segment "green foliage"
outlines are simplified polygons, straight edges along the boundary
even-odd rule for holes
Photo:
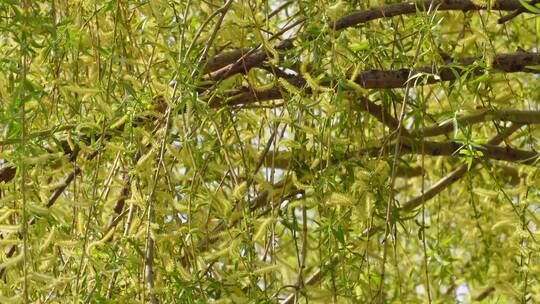
[[[538,111],[538,76],[532,73],[500,73],[495,56],[520,49],[539,50],[540,19],[523,14],[503,24],[496,24],[502,13],[496,10],[442,11],[436,6],[413,13],[377,19],[335,31],[335,22],[355,11],[386,5],[396,1],[154,0],[156,1],[5,1],[0,4],[0,248],[0,303],[68,303],[278,303],[290,296],[300,303],[435,302],[535,303],[540,300],[539,274],[540,180],[535,159],[516,161],[502,156],[492,157],[486,145],[493,136],[510,128],[508,120],[525,125],[502,141],[501,147],[539,151],[538,118],[513,114],[505,120],[494,114],[475,121],[462,118],[500,110]],[[210,76],[226,68],[210,70],[210,59],[240,49],[246,57],[258,51],[266,60],[247,71],[216,80]],[[411,69],[403,88],[369,88],[357,80],[366,70],[395,71]],[[409,210],[406,203],[424,193],[463,164],[467,168],[455,183]],[[427,153],[430,142],[449,143],[456,151]],[[449,131],[423,137],[426,129],[451,124]],[[538,6],[519,0],[527,10],[538,14]],[[538,65],[527,63],[522,72],[538,71]],[[279,41],[292,39],[292,47],[280,47]],[[475,57],[466,64],[457,59]],[[383,113],[399,123],[394,126]],[[379,117],[373,105],[382,108]]]

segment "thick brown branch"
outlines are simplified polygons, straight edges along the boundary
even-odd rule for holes
[[[400,15],[413,14],[419,11],[427,11],[430,6],[432,1],[419,1],[417,2],[407,2],[389,5],[381,7],[373,8],[367,10],[354,12],[337,20],[334,26],[335,30],[340,30],[351,27],[374,20],[383,18],[387,18]],[[489,9],[485,6],[480,6],[469,0],[437,0],[433,2],[433,6],[437,8],[437,11],[465,11],[482,10]],[[492,10],[512,11],[521,8],[521,3],[517,0],[497,0],[492,2]]]
[[[301,162],[301,165],[305,166],[309,166],[309,164],[302,161],[303,160],[294,159],[293,153],[289,151],[269,151],[265,158],[265,167],[270,168],[286,170],[290,168],[292,162]],[[421,175],[424,171],[422,167],[414,166],[407,164],[397,164],[396,173],[396,177],[412,177]],[[330,165],[337,163],[340,160],[336,159],[331,159],[328,163]],[[508,169],[512,176],[510,177],[515,177],[516,173],[510,169]],[[319,169],[323,169],[326,167],[316,168]]]
[[[409,80],[414,85],[432,84],[437,82],[454,80],[468,72],[469,77],[476,75],[482,74],[485,70],[479,67],[470,70],[465,68],[481,58],[470,58],[463,58],[458,61],[458,66],[446,66],[435,69],[431,67],[422,67],[411,72],[409,69],[391,70],[392,71],[382,70],[372,70],[359,73],[355,82],[365,88],[379,89],[404,88]],[[494,57],[491,68],[497,71],[509,73],[520,72],[538,73],[538,71],[527,67],[540,64],[540,54],[536,53],[518,52],[506,54],[499,54]],[[417,79],[409,79],[409,75],[419,75]]]
[[[426,11],[432,1],[421,1],[417,3],[409,2],[395,4],[377,8],[373,8],[363,11],[354,12],[337,20],[333,25],[334,29],[340,30],[373,20],[383,18],[406,14],[412,14],[417,12],[417,10]],[[245,73],[254,67],[260,66],[268,57],[268,51],[261,47],[252,49],[243,56],[216,71],[207,69],[213,72],[205,76],[204,80],[220,81],[238,73]],[[475,4],[469,0],[438,0],[434,3],[439,11],[446,11],[453,10],[460,11],[483,10],[488,8]],[[512,11],[522,8],[519,0],[495,0],[491,8],[495,10]],[[294,47],[293,38],[282,40],[273,47],[278,50],[288,50]],[[404,75],[408,75],[407,71]],[[227,61],[223,60],[224,64]],[[235,57],[231,55],[231,58]]]
[[[459,151],[466,149],[462,143],[451,141],[442,142],[428,141],[424,141],[403,137],[400,149],[400,154],[419,154],[435,156],[446,156],[453,155],[464,156]],[[480,158],[500,160],[512,162],[518,162],[522,164],[532,165],[537,161],[539,154],[534,151],[521,150],[509,147],[500,147],[489,143],[487,144],[475,144],[474,150],[477,154],[476,157]],[[374,148],[368,149],[366,154],[374,157],[393,153],[393,143],[379,148]]]
[[[404,204],[402,209],[408,211],[412,210],[428,201],[457,181],[467,172],[467,164],[463,164],[440,180],[425,192],[424,194],[414,198]]]
[[[223,102],[219,101],[213,102],[209,105],[213,108],[218,108],[222,107],[226,105],[232,106],[236,106],[249,104],[259,102],[282,99],[283,97],[281,90],[282,89],[276,86],[270,89],[262,91],[256,91],[250,88],[244,87],[234,91],[234,95],[227,99]]]
[[[237,49],[224,53],[215,56],[209,59],[206,64],[205,72],[213,72],[235,62],[250,51],[250,49],[244,48],[242,49]]]
[[[440,124],[428,127],[422,130],[416,130],[412,133],[414,137],[422,137],[442,135],[452,131],[458,125],[470,125],[486,121],[493,120],[505,121],[524,124],[540,124],[540,111],[507,110],[486,110],[479,113],[472,114],[459,117],[453,120],[450,120]]]
[[[413,85],[421,85],[454,80],[468,72],[468,77],[481,74],[486,71],[479,67],[466,68],[476,61],[483,59],[479,57],[470,57],[460,59],[452,66],[449,65],[438,68],[428,67],[421,67],[411,73],[409,69],[391,70],[370,70],[360,72],[355,79],[355,82],[366,89],[381,89],[404,88],[409,80]],[[514,52],[516,53],[500,54],[495,56],[491,67],[494,71],[509,73],[520,72],[537,73],[538,71],[529,67],[531,66],[540,65],[540,53]],[[282,90],[277,86],[263,91],[245,87],[233,91],[235,94],[225,101],[216,102],[211,105],[214,107],[219,107],[225,104],[232,105],[243,105],[252,103],[279,99],[283,99]],[[306,81],[300,76],[292,76],[286,79],[288,82],[297,87],[301,88],[305,87]],[[510,121],[511,116],[516,113],[503,113],[496,114],[501,118],[507,117]],[[419,75],[417,79],[409,79],[409,75]],[[530,119],[536,122],[538,118],[532,117],[522,119]],[[329,86],[329,83],[320,83],[321,86]]]
[[[16,169],[14,166],[10,165],[6,165],[0,169],[0,182],[6,182],[6,183],[10,181],[14,178],[16,173]]]

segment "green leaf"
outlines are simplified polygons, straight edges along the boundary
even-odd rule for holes
[[[346,245],[345,238],[343,230],[341,226],[336,227],[338,228],[332,229],[332,231],[337,240],[344,246]]]
[[[536,14],[540,14],[540,8],[538,6],[539,4],[532,5],[526,1],[522,0],[519,0],[522,6],[526,8],[529,11]]]
[[[354,43],[349,45],[349,49],[354,52],[362,51],[368,49],[370,45],[369,42],[370,41],[361,41],[363,42]]]
[[[533,66],[526,66],[524,67],[531,70],[540,71],[540,65],[535,65]]]

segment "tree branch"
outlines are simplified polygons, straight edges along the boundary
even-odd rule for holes
[[[373,20],[392,17],[400,15],[413,14],[419,11],[427,11],[431,4],[432,5],[437,8],[437,11],[465,11],[483,10],[488,9],[487,6],[481,6],[476,4],[472,1],[466,0],[437,0],[435,1],[430,1],[407,2],[389,5],[381,7],[372,8],[362,11],[354,12],[337,20],[334,26],[335,30],[341,30],[349,27],[353,27]],[[519,1],[515,0],[497,0],[492,2],[492,6],[491,9],[495,10],[510,11],[518,9],[522,7]]]
[[[154,276],[155,276],[153,268],[154,250],[154,241],[152,237],[147,238],[146,250],[144,258],[144,280],[146,284],[146,289],[148,293],[150,299],[150,303],[154,304],[158,303],[156,296],[154,292]]]
[[[330,25],[336,30],[340,30],[373,20],[407,14],[412,14],[418,11],[426,11],[432,1],[421,1],[417,3],[408,2],[373,8],[363,11],[358,11],[338,19],[335,23]],[[238,73],[245,73],[254,67],[259,66],[268,58],[268,52],[261,46],[249,51],[235,61],[217,70],[207,69],[212,72],[207,74],[204,80],[220,81]],[[437,0],[434,4],[439,11],[448,11],[453,10],[460,11],[483,10],[488,8],[475,4],[469,0]],[[495,10],[512,11],[522,8],[519,0],[495,0],[491,8]],[[288,50],[294,48],[293,42],[294,38],[279,41],[274,47],[277,50]],[[408,72],[404,74],[408,75]]]
[[[483,58],[477,57],[470,57],[458,60],[458,66],[454,65],[449,65],[437,68],[429,67],[422,67],[412,71],[408,69],[392,70],[372,70],[359,73],[354,82],[365,88],[372,89],[381,89],[404,88],[408,81],[413,81],[414,85],[432,84],[437,82],[454,80],[468,72],[467,77],[483,74],[485,70],[479,67],[471,69],[466,69],[466,67]],[[538,73],[538,71],[528,67],[540,64],[540,54],[536,53],[520,52],[501,54],[496,55],[493,59],[492,69],[496,71],[509,73],[520,72]],[[419,75],[417,79],[409,79],[409,75]]]
[[[235,62],[224,67],[207,75],[203,80],[210,80],[217,81],[225,79],[229,77],[238,73],[245,73],[252,68],[260,65],[267,59],[268,51],[261,45],[258,49],[253,49],[246,54],[240,58]],[[274,47],[277,50],[286,50],[291,49],[294,47],[292,39],[285,39],[276,44]]]
[[[481,112],[462,116],[452,120],[449,120],[443,123],[425,128],[422,130],[414,130],[411,134],[415,137],[425,137],[441,135],[452,131],[459,125],[470,125],[491,120],[496,120],[524,124],[540,124],[540,111],[507,110],[485,110]]]
[[[356,103],[362,111],[367,112],[375,118],[380,122],[385,125],[391,130],[397,130],[399,125],[399,121],[381,106],[374,103],[364,96],[360,96]],[[401,131],[403,136],[410,136],[409,131],[403,127]]]
[[[306,280],[305,285],[310,286],[315,285],[323,276],[323,271],[326,269],[330,268],[334,262],[334,259],[329,260],[326,264],[325,262],[324,268],[322,267],[318,269]],[[296,293],[291,293],[287,298],[283,300],[280,304],[286,304],[295,303],[295,299]]]
[[[127,213],[123,212],[126,200],[130,194],[131,186],[131,178],[130,173],[126,172],[123,177],[123,186],[120,192],[120,196],[118,197],[116,202],[113,208],[114,214],[109,221],[105,230],[104,236],[119,223],[122,217]],[[109,240],[112,240],[112,236]]]
[[[6,183],[10,181],[15,177],[16,173],[16,167],[13,166],[9,164],[7,165],[6,165],[0,169],[0,182],[4,182]]]
[[[247,48],[243,48],[241,49],[236,49],[228,52],[222,53],[208,59],[205,68],[205,72],[207,73],[216,71],[238,60],[248,53],[251,50]]]
[[[452,155],[463,156],[458,152],[465,149],[463,143],[452,141],[439,142],[431,141],[422,141],[417,139],[402,137],[400,145],[399,154],[412,154],[438,156],[448,156]],[[474,144],[474,152],[478,153],[477,158],[494,159],[530,165],[536,163],[539,156],[537,152],[533,151],[521,150],[509,147],[501,147],[487,143],[485,144]],[[371,148],[359,152],[360,155],[367,155],[375,157],[392,153],[393,144],[391,143],[381,147]]]
[[[409,69],[389,70],[370,70],[359,72],[354,81],[359,85],[367,89],[381,89],[404,88],[408,81],[413,81],[413,84],[418,86],[426,84],[432,84],[443,81],[452,81],[467,73],[467,78],[484,73],[486,71],[479,67],[466,69],[483,57],[467,57],[458,60],[454,64],[434,68],[430,66],[421,67],[411,72]],[[510,73],[519,72],[538,73],[538,70],[532,69],[529,66],[540,65],[540,53],[516,52],[515,53],[499,54],[494,56],[491,68],[496,72],[501,72]],[[283,98],[282,90],[278,85],[265,90],[255,90],[249,87],[243,87],[229,92],[226,100],[213,102],[211,106],[216,108],[226,105],[233,105],[235,106]],[[299,88],[304,88],[307,82],[300,76],[295,76],[292,75],[284,80]],[[505,117],[510,118],[513,113],[510,112],[497,114],[495,111],[494,115],[500,115],[501,118]],[[417,79],[409,79],[409,75],[419,75]],[[330,83],[322,82],[320,86],[330,86]],[[532,119],[536,122],[537,118],[529,117],[525,119]],[[309,88],[305,87],[306,93],[310,93]]]
[[[498,23],[501,24],[505,23],[516,17],[525,12],[529,12],[528,11],[524,6],[520,6],[522,7],[518,8],[511,13],[499,18]],[[539,1],[537,0],[532,0],[534,1],[530,1],[529,4],[533,5],[539,3]]]
[[[80,174],[81,170],[79,167],[75,167],[75,169],[69,174],[64,182],[64,184],[55,189],[54,193],[53,194],[49,200],[46,206],[48,208],[50,208],[56,201],[63,192],[69,185],[74,179],[78,174]]]
[[[408,211],[412,210],[426,202],[460,179],[467,171],[467,164],[463,164],[446,176],[440,180],[430,188],[422,195],[416,197],[408,201],[403,205],[402,209]],[[523,124],[511,124],[507,129],[491,138],[487,143],[494,146],[499,144],[506,138],[519,129]],[[471,168],[478,164],[479,160],[475,159],[472,163]]]

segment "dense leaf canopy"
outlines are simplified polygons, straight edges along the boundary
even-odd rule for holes
[[[259,0],[135,0],[46,1],[2,1],[0,12],[0,303],[67,303],[288,303],[451,302],[530,303],[540,301],[539,263],[540,211],[540,178],[538,174],[540,71],[540,8],[533,2],[514,0],[438,0],[400,3],[395,1]]]

